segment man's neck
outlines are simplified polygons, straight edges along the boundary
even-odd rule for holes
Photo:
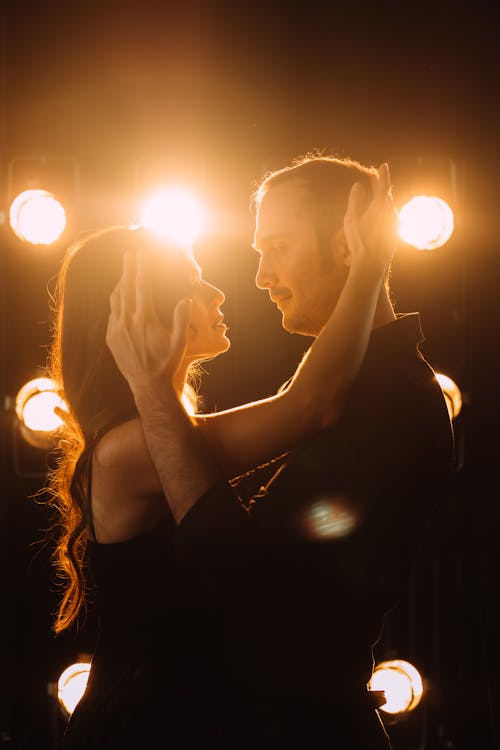
[[[384,286],[380,292],[372,326],[372,330],[382,327],[397,320],[397,317],[385,286]],[[320,334],[322,329],[321,329],[314,335],[315,339]]]

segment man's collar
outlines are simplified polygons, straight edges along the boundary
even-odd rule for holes
[[[384,357],[388,356],[392,353],[404,350],[414,352],[425,339],[421,326],[419,313],[415,313],[396,314],[396,320],[375,329],[372,332],[365,359]]]

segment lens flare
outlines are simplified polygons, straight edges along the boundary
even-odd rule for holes
[[[402,207],[399,213],[399,235],[404,242],[420,250],[431,250],[443,246],[450,238],[454,229],[454,218],[452,210],[445,201],[438,197],[421,195],[414,197]]]
[[[316,541],[339,539],[351,534],[359,524],[359,513],[355,506],[344,497],[323,497],[316,500],[301,514],[300,525],[305,535],[309,538]]]
[[[49,245],[55,242],[62,234],[66,226],[66,214],[62,205],[52,194],[45,190],[26,190],[18,195],[11,204],[9,215],[11,228],[20,239],[26,242],[37,245]]]
[[[144,203],[141,214],[141,224],[159,234],[167,240],[186,248],[191,248],[200,235],[205,225],[205,213],[199,201],[193,193],[186,189],[177,187],[169,187],[157,190]]]

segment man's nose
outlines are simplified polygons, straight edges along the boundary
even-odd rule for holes
[[[274,270],[268,260],[262,255],[259,260],[259,264],[255,279],[256,286],[261,289],[267,289],[276,285],[276,276]]]

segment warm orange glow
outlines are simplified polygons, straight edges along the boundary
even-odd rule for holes
[[[50,378],[40,377],[27,382],[17,393],[15,405],[16,413],[21,422],[29,429],[33,430],[51,432],[62,425],[62,419],[54,412],[55,406],[67,411],[67,406],[57,393],[57,386]]]
[[[187,189],[173,186],[157,190],[144,203],[141,214],[141,224],[153,230],[166,239],[185,248],[191,248],[203,230],[205,223],[205,216],[204,211],[197,197]]]
[[[411,711],[419,704],[423,694],[423,686],[422,679],[418,671],[413,665],[406,661],[398,659],[380,662],[375,668],[368,686],[370,691],[384,691],[386,701],[379,709],[390,714],[397,714]]]
[[[400,209],[399,216],[399,233],[404,242],[418,249],[425,250],[435,249],[444,245],[452,235],[454,228],[454,218],[452,210],[445,201],[438,197],[432,196],[415,196]]]
[[[57,385],[50,378],[40,377],[27,382],[19,391],[16,397],[15,404],[16,414],[21,424],[23,437],[31,444],[40,448],[49,448],[52,434],[63,424],[62,418],[55,413],[56,407],[67,412],[68,407],[58,393]]]
[[[63,207],[52,194],[44,190],[26,190],[18,195],[11,204],[9,216],[11,226],[14,232],[21,240],[38,245],[49,245],[55,242],[62,234],[66,226],[66,215]]]
[[[73,663],[63,671],[59,678],[57,686],[59,703],[66,714],[71,715],[84,694],[88,681],[91,666],[89,662],[82,662]]]
[[[437,372],[435,376],[442,389],[445,397],[451,421],[460,414],[462,407],[462,397],[460,389],[454,381],[447,375]]]

